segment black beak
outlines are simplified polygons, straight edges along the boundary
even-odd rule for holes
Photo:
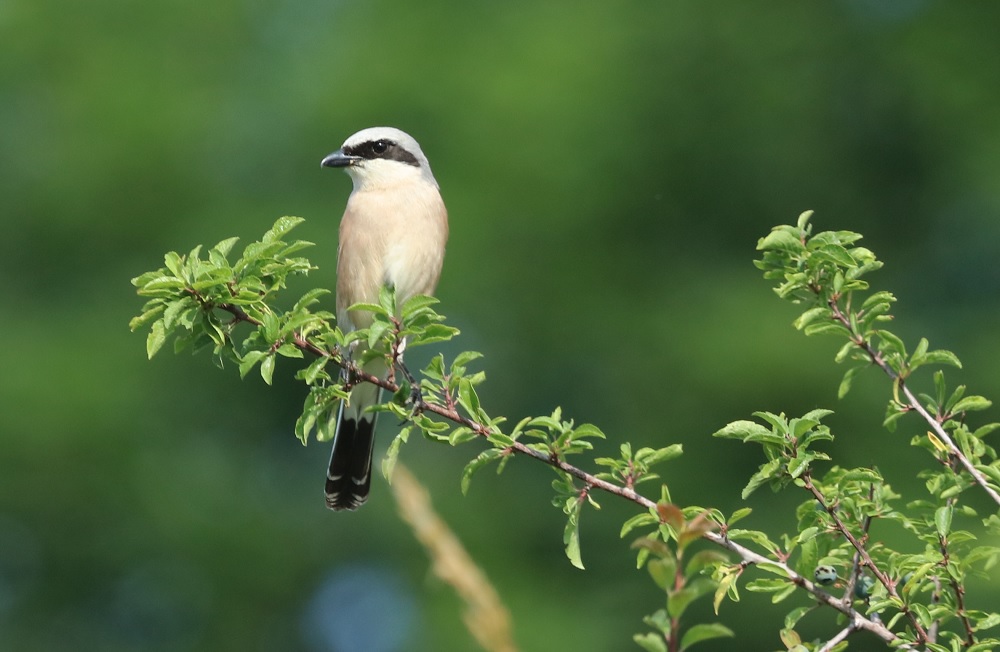
[[[329,167],[338,168],[349,167],[362,160],[362,157],[348,155],[344,154],[342,150],[337,150],[337,151],[324,158],[321,163],[321,167]]]

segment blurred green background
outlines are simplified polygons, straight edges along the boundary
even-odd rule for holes
[[[294,289],[334,285],[336,228],[351,182],[318,162],[359,128],[388,123],[413,133],[428,154],[450,210],[452,233],[440,291],[441,309],[464,333],[454,348],[484,351],[489,380],[481,395],[490,412],[515,418],[563,406],[566,416],[596,423],[610,436],[597,453],[613,455],[622,440],[641,445],[685,444],[685,457],[663,469],[677,502],[736,510],[744,481],[761,461],[757,452],[709,434],[759,408],[797,414],[816,407],[834,407],[835,454],[843,465],[877,464],[908,500],[922,495],[914,471],[928,459],[904,444],[922,429],[912,420],[890,435],[879,426],[889,386],[872,371],[840,402],[834,340],[805,339],[790,327],[796,309],[779,301],[751,264],[757,237],[812,207],[817,228],[859,230],[888,267],[872,279],[899,296],[895,331],[913,344],[921,335],[961,356],[967,369],[949,376],[988,396],[1000,397],[1000,67],[1000,4],[926,1],[571,3],[246,1],[178,2],[7,0],[0,2],[0,163],[3,368],[0,379],[0,650],[473,650],[452,592],[430,575],[425,554],[399,520],[381,476],[368,506],[353,515],[326,512],[321,494],[328,444],[300,446],[291,431],[305,392],[280,365],[274,388],[215,368],[207,355],[145,358],[143,334],[130,334],[126,323],[142,306],[128,279],[162,264],[162,253],[237,235],[250,242],[285,213],[308,219],[295,234],[318,244],[308,254],[321,269]],[[477,477],[467,498],[459,494],[460,469],[478,447],[449,448],[416,439],[401,454],[506,600],[523,650],[636,650],[630,638],[663,600],[617,532],[633,507],[606,497],[583,521],[584,573],[571,567],[561,551],[562,514],[549,505],[551,472],[525,460]],[[740,650],[778,649],[782,613],[764,596],[745,594],[743,604],[724,606],[721,620],[737,631]],[[749,527],[789,532],[800,495],[752,495]],[[806,635],[833,634],[834,616],[820,612],[802,622]],[[1000,594],[981,585],[972,594],[986,609]],[[710,617],[707,603],[691,610],[691,622]]]

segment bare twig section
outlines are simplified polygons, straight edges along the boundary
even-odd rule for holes
[[[844,628],[836,635],[819,648],[817,648],[817,652],[828,652],[841,642],[847,639],[850,635],[856,631],[855,623],[852,623]]]
[[[863,351],[873,363],[881,369],[902,391],[907,401],[907,408],[916,411],[929,425],[938,439],[946,446],[950,455],[954,457],[994,502],[1000,505],[1000,494],[989,486],[987,479],[974,465],[955,443],[938,420],[933,417],[919,401],[906,384],[904,379],[891,368],[881,353],[873,348],[870,343],[854,329],[848,316],[844,314],[835,297],[828,300],[828,304],[835,320],[848,329],[855,345]]]
[[[454,589],[466,606],[463,618],[467,628],[482,648],[490,652],[517,652],[512,638],[509,614],[491,583],[444,521],[435,513],[426,490],[402,464],[396,464],[393,474],[392,489],[401,516],[411,527],[417,539],[425,548],[432,561],[435,574]]]
[[[565,472],[591,486],[634,502],[646,508],[655,508],[656,503],[631,489],[623,487],[601,479],[556,457],[531,448],[516,440],[508,449],[512,453],[517,453],[531,457]],[[456,409],[429,402],[420,397],[413,406],[415,412],[433,413],[445,419],[467,427],[477,434],[484,437],[493,434],[488,426],[461,414]],[[353,363],[346,363],[346,366],[358,380],[373,383],[393,394],[401,388],[398,383],[383,379],[369,374]]]

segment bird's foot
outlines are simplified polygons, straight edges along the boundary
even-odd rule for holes
[[[407,382],[409,389],[409,395],[405,402],[411,409],[411,417],[415,416],[423,411],[423,407],[425,404],[420,384],[403,362],[401,359],[397,363],[399,368]]]

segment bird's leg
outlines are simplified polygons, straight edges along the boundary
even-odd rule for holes
[[[395,354],[395,361],[396,365],[403,375],[409,385],[410,395],[406,402],[412,406],[414,415],[422,410],[423,398],[419,383],[404,362],[403,353],[406,346],[406,340],[403,339],[399,341]]]

